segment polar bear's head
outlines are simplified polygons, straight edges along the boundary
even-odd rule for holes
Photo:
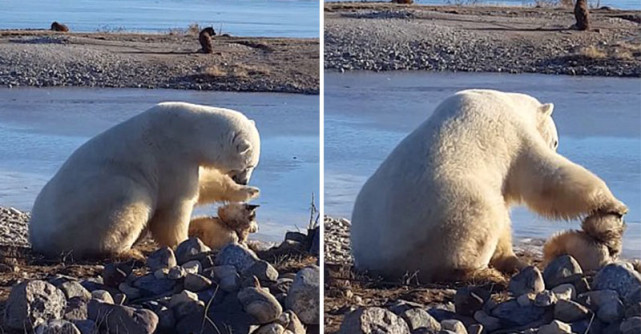
[[[233,158],[223,163],[227,167],[224,172],[232,178],[236,183],[244,185],[248,184],[252,173],[259,161],[260,149],[260,139],[254,121],[250,120],[246,120],[248,124],[244,130],[234,133],[231,142],[231,146],[227,149],[231,150],[230,154]]]

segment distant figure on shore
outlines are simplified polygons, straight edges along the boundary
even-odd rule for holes
[[[212,53],[213,51],[213,45],[211,37],[216,35],[215,31],[214,31],[213,27],[207,27],[202,30],[199,34],[199,41],[201,45],[203,53]]]
[[[391,0],[392,3],[403,4],[413,4],[414,2],[414,0]]]
[[[51,25],[51,29],[49,29],[53,31],[64,32],[69,32],[69,28],[64,24],[62,24],[56,21],[54,21]]]

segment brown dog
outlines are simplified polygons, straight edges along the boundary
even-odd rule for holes
[[[64,32],[68,32],[69,30],[69,29],[66,25],[59,23],[56,21],[54,21],[51,25],[51,29],[49,29],[53,31]]]
[[[231,203],[218,208],[218,217],[199,217],[192,220],[189,227],[189,237],[197,237],[205,244],[212,249],[219,249],[231,242],[246,243],[249,233],[254,233],[258,231],[258,226],[255,220],[256,216],[256,209],[260,206],[243,203]]]
[[[199,36],[199,41],[201,45],[203,53],[212,53],[213,51],[213,43],[211,37],[216,35],[215,31],[214,31],[213,27],[207,27],[200,31]]]

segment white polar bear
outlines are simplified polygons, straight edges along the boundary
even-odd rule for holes
[[[246,201],[258,195],[258,188],[245,186],[259,161],[260,147],[259,133],[253,122],[237,111],[177,102],[158,103],[158,105],[111,128],[91,139],[75,151],[42,190],[35,201],[30,222],[30,239],[34,250],[51,257],[71,252],[74,257],[110,256],[126,253],[145,230],[149,230],[160,245],[173,246],[188,238],[188,227],[194,205],[218,201]]]
[[[599,211],[624,215],[627,211],[626,206],[615,198],[602,180],[587,170],[556,153],[558,138],[556,128],[551,116],[553,104],[543,104],[528,95],[487,90],[466,90],[449,97],[438,106],[433,115],[410,134],[399,144],[364,185],[357,197],[353,211],[351,237],[353,254],[357,268],[392,278],[417,272],[421,282],[460,279],[482,276],[489,271],[488,264],[506,274],[524,266],[515,256],[512,249],[509,206],[522,202],[538,213],[548,218],[567,219]]]

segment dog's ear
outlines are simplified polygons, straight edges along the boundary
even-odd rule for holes
[[[252,212],[256,210],[260,205],[249,204],[245,204],[245,209],[248,211]]]

